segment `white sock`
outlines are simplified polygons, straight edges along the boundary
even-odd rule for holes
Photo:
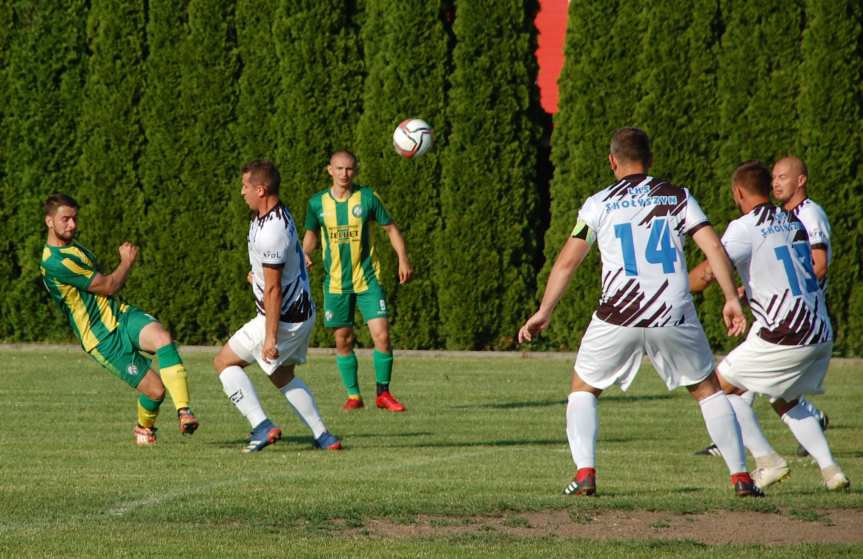
[[[295,376],[292,381],[280,389],[297,415],[307,426],[312,431],[313,435],[316,439],[326,432],[326,428],[320,416],[314,397],[309,389],[301,379]]]
[[[803,397],[798,398],[798,403],[806,408],[815,418],[820,423],[823,418],[825,414],[812,403]]]
[[[262,408],[253,385],[243,369],[238,366],[228,366],[218,375],[225,393],[241,413],[249,422],[252,429],[268,418]]]
[[[743,442],[746,448],[752,453],[753,457],[757,459],[770,455],[775,454],[775,451],[765,437],[761,429],[758,418],[752,408],[744,399],[737,395],[727,395],[727,398],[732,407],[740,427]]]
[[[748,390],[739,396],[745,403],[751,407],[753,404],[755,399],[756,393],[750,390]]]
[[[782,416],[782,420],[790,429],[798,441],[817,462],[821,469],[835,464],[828,444],[824,434],[816,418],[805,406],[798,402],[798,404]]]
[[[577,391],[569,394],[566,412],[566,432],[573,460],[578,468],[595,468],[595,451],[598,432],[598,420],[597,399],[592,393]]]
[[[720,391],[698,402],[709,434],[721,453],[731,475],[746,472],[745,459],[745,453],[741,437],[740,428],[732,407],[724,393]]]

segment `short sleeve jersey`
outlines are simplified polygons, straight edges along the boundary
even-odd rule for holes
[[[807,197],[791,211],[803,224],[809,237],[809,241],[812,248],[820,248],[826,250],[828,266],[832,261],[831,228],[826,213],[823,208]],[[822,288],[826,290],[827,276],[820,281]]]
[[[602,294],[596,313],[597,318],[614,325],[634,327],[657,327],[678,325],[698,320],[689,291],[688,275],[683,249],[686,234],[691,234],[710,222],[688,190],[650,176],[640,174],[625,177],[618,182],[588,198],[580,209],[575,234],[584,223],[595,233],[602,260]]]
[[[803,224],[792,215],[770,204],[762,204],[729,224],[722,238],[723,245],[742,279],[755,321],[752,328],[759,337],[770,343],[800,346],[820,343],[832,340],[832,330],[826,307],[824,294],[813,271],[809,239]]]
[[[265,316],[264,297],[264,267],[281,268],[281,288],[280,321],[293,323],[305,321],[312,317],[314,312],[314,304],[311,298],[307,271],[294,219],[286,207],[279,203],[263,216],[254,216],[251,220],[248,237],[248,252],[253,278],[252,287],[258,313]]]
[[[392,222],[379,196],[371,187],[355,185],[350,195],[344,200],[336,200],[328,189],[318,192],[309,200],[305,221],[305,230],[320,231],[324,273],[324,291],[331,294],[352,293],[363,293],[371,287],[379,286],[380,266],[375,250],[373,221],[385,226]]]
[[[75,241],[63,247],[44,245],[40,267],[43,283],[54,301],[58,304],[65,315],[85,351],[89,352],[118,327],[120,314],[126,311],[128,307],[113,297],[94,294],[87,291],[93,279],[99,271],[99,265],[93,253]]]

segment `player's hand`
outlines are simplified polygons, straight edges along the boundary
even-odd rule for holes
[[[247,281],[249,284],[253,284],[254,280],[253,272],[251,271],[250,270],[247,274]]]
[[[518,342],[521,343],[533,341],[534,337],[547,328],[550,321],[550,316],[545,312],[540,310],[530,317],[520,329],[518,333]]]
[[[400,284],[404,284],[408,282],[411,278],[413,274],[413,269],[408,259],[404,259],[399,261],[399,280]]]
[[[267,362],[271,362],[275,360],[279,357],[279,352],[276,344],[276,340],[267,336],[262,347],[262,355],[263,359]]]
[[[310,256],[307,252],[303,252],[304,259],[307,270],[311,270],[313,266],[313,262]]]
[[[119,256],[121,261],[130,265],[136,261],[139,251],[138,247],[129,242],[124,242],[118,249]]]
[[[735,298],[726,302],[722,312],[724,322],[727,328],[727,336],[739,336],[746,332],[747,321],[743,313],[741,305],[739,300]]]

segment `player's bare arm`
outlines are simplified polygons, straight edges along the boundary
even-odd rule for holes
[[[722,312],[728,336],[737,336],[744,333],[747,325],[738,296],[732,273],[733,267],[714,229],[709,225],[701,228],[692,235],[693,239],[705,255],[710,266],[714,277],[720,286],[725,297],[725,304]]]
[[[699,293],[705,290],[715,279],[713,272],[708,261],[704,260],[689,272],[689,277],[690,291],[694,293]]]
[[[118,292],[124,284],[137,258],[138,252],[138,247],[128,242],[124,242],[118,249],[120,257],[120,262],[113,272],[107,275],[97,273],[87,289],[91,293],[106,296],[112,296]]]
[[[304,255],[304,259],[307,269],[312,269],[312,263],[311,254],[317,249],[318,239],[316,232],[309,230],[307,230],[304,235],[303,240],[302,247]]]
[[[407,253],[406,244],[402,235],[395,223],[391,223],[386,225],[382,225],[388,236],[391,244],[398,257],[399,263],[399,280],[401,284],[407,283],[411,278],[413,274],[413,269]]]
[[[527,320],[518,333],[518,342],[533,341],[534,336],[546,329],[550,321],[551,315],[570,282],[572,275],[582,262],[589,251],[590,245],[586,240],[575,237],[569,237],[558,255],[548,278],[539,310]]]
[[[262,355],[265,361],[273,361],[280,355],[277,347],[278,341],[278,331],[281,306],[281,284],[282,268],[264,265],[263,269],[264,279],[263,299],[265,314],[265,339],[262,348]]]
[[[811,251],[813,266],[813,270],[818,280],[823,280],[826,276],[828,272],[828,258],[827,249],[820,247],[812,247]]]

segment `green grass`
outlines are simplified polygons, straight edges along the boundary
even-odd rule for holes
[[[341,437],[347,449],[342,453],[313,451],[309,434],[257,368],[249,369],[268,414],[282,427],[287,438],[256,456],[239,453],[249,427],[226,398],[210,365],[210,353],[186,353],[195,411],[203,426],[191,439],[178,435],[172,405],[164,405],[158,446],[140,449],[132,443],[134,393],[78,350],[0,350],[0,557],[185,555],[226,557],[371,555],[375,556],[546,557],[575,554],[591,557],[675,556],[686,557],[777,557],[791,553],[838,556],[856,548],[838,545],[774,546],[707,546],[692,542],[643,540],[585,543],[574,549],[573,541],[553,535],[531,537],[514,534],[529,525],[524,513],[565,509],[575,524],[590,525],[595,514],[610,510],[652,510],[684,515],[718,509],[760,511],[830,525],[819,509],[863,509],[863,493],[830,494],[820,489],[818,468],[794,456],[795,440],[761,398],[756,403],[767,436],[792,463],[792,476],[762,500],[735,500],[731,495],[724,464],[720,459],[690,456],[708,440],[697,406],[684,390],[669,393],[647,366],[628,393],[612,389],[601,399],[598,462],[600,499],[575,499],[559,496],[573,469],[564,431],[563,412],[572,364],[558,359],[424,358],[396,357],[394,392],[410,409],[400,416],[370,408],[349,414],[338,411],[344,397],[332,357],[315,356],[298,372],[314,391],[329,429]],[[863,478],[860,364],[834,362],[827,380],[828,393],[814,400],[831,415],[830,441],[836,457],[854,483]],[[502,518],[503,529],[384,539],[366,529],[376,518],[410,527],[422,515],[433,515],[432,527],[471,526],[476,515]],[[374,381],[369,359],[360,358],[360,378],[370,400]]]

